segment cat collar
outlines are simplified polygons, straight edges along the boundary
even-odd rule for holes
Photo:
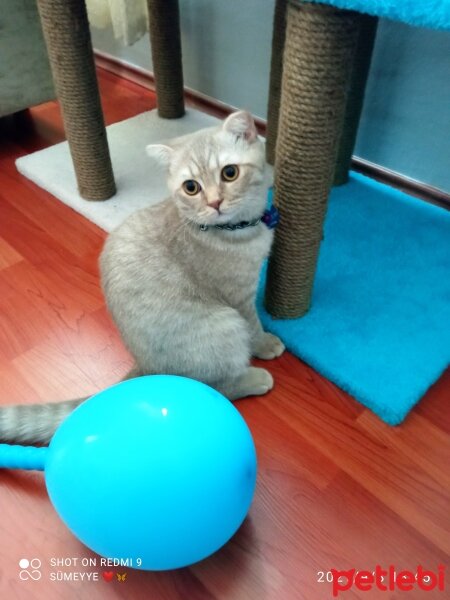
[[[270,209],[266,210],[262,216],[257,219],[249,221],[244,221],[234,224],[199,225],[200,231],[206,231],[211,228],[230,231],[239,230],[255,226],[262,222],[270,229],[272,229],[276,227],[279,221],[279,214],[277,209],[272,205]]]

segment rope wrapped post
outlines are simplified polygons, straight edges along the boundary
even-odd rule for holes
[[[105,200],[114,195],[116,191],[97,83],[90,33],[85,3],[81,0],[38,0],[38,6],[56,91],[63,115],[64,125],[77,179],[80,195],[87,200]]]
[[[179,8],[178,0],[147,0],[149,13],[150,37],[157,98],[158,112],[160,117],[170,119],[181,117],[185,114],[182,63]]]
[[[275,151],[278,128],[283,62],[283,54],[285,42],[286,26],[286,16],[287,0],[276,0],[273,23],[272,47],[270,76],[268,110],[266,138],[266,156],[267,162],[273,165],[275,161]]]
[[[347,182],[353,152],[363,105],[365,91],[378,24],[378,18],[367,15],[360,15],[361,24],[350,81],[344,118],[344,122],[338,150],[334,178],[334,185],[341,185]]]
[[[278,137],[276,147],[275,174],[275,202],[280,212],[280,223],[276,231],[272,254],[269,260],[265,304],[270,314],[279,318],[295,318],[304,314],[310,306],[311,295],[328,196],[334,173],[338,141],[343,121],[347,89],[358,32],[359,14],[319,4],[304,3],[299,0],[290,0],[288,7]]]

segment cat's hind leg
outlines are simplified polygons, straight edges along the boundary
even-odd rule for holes
[[[243,374],[237,377],[231,377],[224,381],[216,383],[214,386],[218,391],[232,401],[249,396],[258,395],[264,395],[273,388],[273,379],[271,374],[266,369],[249,366]]]
[[[266,394],[273,386],[273,378],[267,370],[250,367],[250,360],[252,353],[252,339],[249,324],[236,309],[226,306],[209,306],[207,311],[204,305],[190,303],[184,310],[179,309],[160,319],[147,336],[141,331],[132,337],[134,345],[131,349],[142,374],[161,373],[185,376],[205,383],[218,390],[231,400],[253,395]]]
[[[202,355],[210,370],[202,380],[219,391],[230,400],[235,400],[249,396],[266,394],[273,386],[273,378],[267,370],[250,366],[250,359],[252,352],[252,337],[248,321],[244,319],[238,311],[230,307],[221,308],[220,324],[218,323],[219,311],[213,314],[213,322],[203,330],[204,335],[203,344],[205,351]]]

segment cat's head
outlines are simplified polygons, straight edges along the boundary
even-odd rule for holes
[[[254,121],[248,112],[240,111],[231,114],[221,125],[178,138],[168,143],[147,146],[147,154],[167,167],[168,176],[166,181],[181,215],[196,223],[209,225],[229,223],[256,218],[261,215],[265,208],[267,179],[264,144],[258,137]]]

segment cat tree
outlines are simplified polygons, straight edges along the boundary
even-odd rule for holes
[[[417,25],[445,29],[450,28],[450,0],[423,4],[412,0],[326,0],[320,3],[297,0],[276,0],[274,26],[267,136],[267,159],[275,165],[276,202],[281,215],[269,264],[265,306],[274,317],[293,318],[308,311],[330,187],[346,181],[357,130],[378,16],[388,17]],[[104,200],[115,194],[115,188],[97,85],[86,9],[83,2],[76,0],[37,0],[56,87],[81,196],[90,200]],[[152,52],[159,114],[164,118],[178,118],[184,114],[183,87],[178,0],[148,0]]]
[[[412,0],[388,2],[381,0],[323,0],[319,3],[299,0],[276,0],[273,39],[267,137],[267,158],[275,167],[276,202],[281,214],[280,225],[276,231],[273,251],[269,261],[265,301],[267,309],[273,317],[294,318],[303,315],[309,308],[330,187],[346,183],[357,131],[379,15],[418,25],[448,29],[450,25],[450,2],[445,0],[432,6]]]
[[[65,130],[77,179],[80,195],[87,200],[105,200],[111,198],[116,192],[95,71],[95,66],[85,1],[73,0],[37,0],[43,30],[58,98],[62,112]],[[159,115],[164,118],[178,118],[184,115],[183,85],[178,0],[148,0],[151,42],[157,93]]]
[[[266,305],[272,316],[296,317],[308,311],[329,191],[333,180],[335,184],[346,183],[355,141],[377,24],[377,18],[321,5],[283,0],[278,0],[275,8],[267,137],[267,157],[269,162],[276,163],[276,180],[277,202],[284,217],[276,235],[273,252],[269,265]],[[288,75],[282,84],[282,71]]]

